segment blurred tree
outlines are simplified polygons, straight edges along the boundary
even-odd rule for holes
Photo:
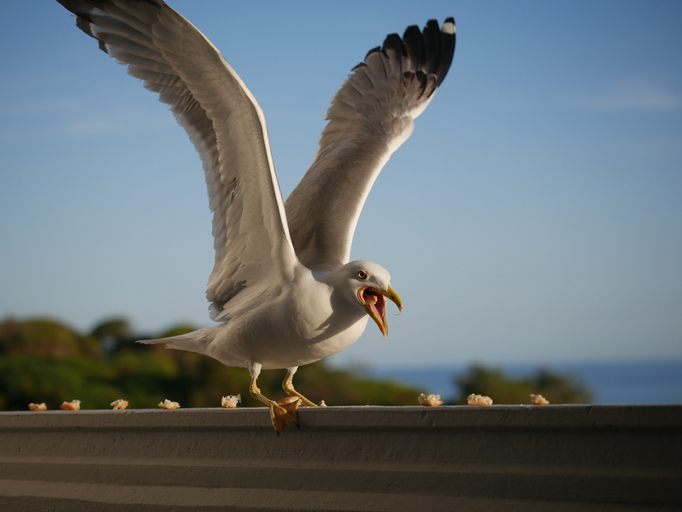
[[[455,378],[455,384],[460,393],[455,397],[455,404],[467,404],[467,396],[473,393],[490,396],[496,404],[530,404],[530,394],[540,394],[553,404],[588,403],[592,402],[592,393],[585,385],[576,380],[573,376],[558,374],[546,369],[541,369],[531,375],[515,378],[505,375],[500,369],[492,369],[479,365],[472,365],[467,371]]]
[[[114,318],[99,324],[89,336],[83,336],[61,323],[44,319],[21,321],[10,319],[0,324],[0,408],[7,410],[25,410],[30,402],[45,402],[51,410],[57,408],[64,401],[81,400],[83,409],[107,409],[115,399],[123,398],[129,401],[129,408],[156,408],[158,403],[167,398],[180,403],[182,407],[219,407],[222,395],[241,394],[245,406],[262,406],[248,394],[250,378],[246,369],[226,367],[214,359],[199,354],[169,349],[162,345],[144,345],[133,342],[145,336],[136,336],[126,319]],[[356,377],[353,373],[329,368],[321,361],[302,368],[297,375],[297,389],[314,401],[324,400],[330,405],[415,405],[418,391],[397,384]],[[275,399],[285,396],[280,384],[286,373],[282,371],[264,371],[259,379],[259,386],[265,395]],[[182,334],[194,330],[194,326],[178,325],[156,337]]]
[[[64,324],[48,319],[34,319],[21,322],[13,319],[9,319],[0,325],[0,356],[21,354],[31,356],[49,358],[59,358],[74,357],[78,355],[95,358],[101,356],[101,351],[95,339],[89,336],[80,336]]]
[[[105,352],[110,352],[116,349],[120,343],[130,341],[133,337],[131,325],[125,318],[112,318],[101,323],[94,328],[91,335],[97,339]]]

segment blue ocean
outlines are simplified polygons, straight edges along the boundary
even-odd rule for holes
[[[663,360],[639,362],[601,362],[561,363],[537,365],[529,364],[485,365],[503,370],[508,376],[517,377],[533,373],[542,367],[557,373],[570,375],[593,391],[593,404],[682,404],[682,360]],[[466,366],[424,366],[422,367],[380,367],[372,369],[368,373],[373,376],[399,381],[410,384],[426,392],[439,394],[445,399],[450,399],[458,393],[454,381],[457,376],[466,370]]]

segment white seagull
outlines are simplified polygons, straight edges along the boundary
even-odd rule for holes
[[[298,368],[344,350],[360,337],[371,317],[387,336],[386,297],[402,311],[402,301],[390,285],[390,274],[373,261],[348,261],[354,229],[371,186],[392,153],[412,134],[414,119],[426,108],[450,67],[455,47],[455,20],[449,17],[441,27],[432,19],[421,32],[417,26],[408,27],[402,38],[392,33],[355,68],[334,97],[313,163],[285,203],[282,198],[272,159],[264,114],[246,85],[210,41],[184,17],[160,0],[57,0],[77,17],[77,27],[98,40],[101,49],[128,67],[128,73],[144,82],[145,88],[159,94],[159,100],[167,104],[201,156],[213,218],[215,265],[208,282],[207,296],[215,325],[180,336],[141,341],[208,355],[228,366],[246,367],[251,375],[250,394],[268,406],[277,433],[288,424],[298,424],[295,409],[299,404],[315,405],[295,390],[291,379]],[[263,397],[256,383],[262,369],[288,369],[282,388],[296,401],[293,408]]]

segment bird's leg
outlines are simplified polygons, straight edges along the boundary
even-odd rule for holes
[[[249,369],[251,376],[251,382],[249,390],[251,396],[268,406],[270,411],[270,415],[273,427],[278,435],[288,424],[293,424],[300,428],[297,420],[296,407],[290,408],[289,411],[281,405],[274,401],[269,399],[263,395],[257,385],[256,381],[261,369],[261,364],[255,363]]]
[[[295,409],[290,412],[275,401],[269,399],[262,394],[256,384],[256,379],[252,378],[250,388],[250,394],[255,398],[268,406],[270,411],[270,415],[273,427],[278,434],[289,424],[293,424],[300,428],[297,419],[297,415]]]
[[[300,398],[303,404],[307,406],[316,406],[318,405],[312,402],[297,391],[295,389],[293,385],[293,375],[297,372],[298,367],[288,368],[287,374],[282,384],[284,391],[290,396],[294,396]]]

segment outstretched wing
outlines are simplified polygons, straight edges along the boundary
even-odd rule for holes
[[[215,265],[208,284],[207,297],[212,303],[212,318],[221,319],[248,305],[272,285],[290,279],[297,262],[286,223],[283,203],[272,160],[264,116],[260,107],[239,77],[209,40],[187,20],[160,0],[57,0],[77,16],[77,27],[100,41],[100,48],[128,67],[128,73],[144,81],[145,88],[159,94],[159,100],[169,105],[179,124],[185,129],[202,159],[213,218]]]
[[[357,65],[332,100],[332,105],[327,112],[328,123],[325,127],[312,165],[285,203],[291,237],[299,260],[309,268],[321,271],[330,271],[348,262],[354,230],[362,208],[373,183],[390,156],[412,133],[414,119],[423,112],[446,75],[454,54],[456,33],[454,18],[448,18],[440,29],[436,20],[430,20],[422,33],[417,26],[408,27],[401,39],[397,34],[388,35],[382,47],[371,50],[363,63]]]

